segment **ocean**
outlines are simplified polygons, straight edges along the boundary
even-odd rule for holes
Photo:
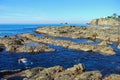
[[[18,59],[21,57],[24,57],[31,61],[33,64],[32,63],[31,68],[36,67],[44,67],[46,68],[58,65],[65,67],[63,68],[68,68],[73,66],[73,65],[81,63],[85,65],[87,71],[96,70],[100,70],[103,75],[107,75],[113,73],[120,73],[120,50],[117,49],[117,45],[119,44],[108,44],[114,48],[117,54],[112,56],[110,56],[102,55],[98,53],[86,52],[82,51],[78,51],[61,47],[62,46],[56,46],[51,44],[47,44],[51,47],[56,49],[56,51],[54,52],[46,52],[38,54],[19,53],[11,53],[4,51],[0,53],[0,70],[10,70],[21,69],[21,67],[18,63]],[[10,36],[23,33],[30,33],[37,34],[34,31],[35,29],[39,27],[50,26],[60,26],[64,24],[21,24],[23,25],[19,24],[1,24],[0,27],[0,37],[5,36]],[[87,43],[88,40],[86,39],[81,39],[63,38],[57,38],[55,39],[66,40],[72,41],[78,43]],[[97,44],[101,42],[97,41],[92,44]]]
[[[59,24],[0,24],[0,37],[4,36],[7,35],[5,36],[10,36],[23,33],[33,33],[34,31],[37,27],[50,25],[51,26],[59,26]]]
[[[62,26],[65,24],[0,24],[0,37],[4,36],[7,35],[5,36],[10,36],[23,33],[34,33],[34,31],[37,27],[50,26]],[[72,25],[80,26],[84,26],[87,24],[69,24]]]

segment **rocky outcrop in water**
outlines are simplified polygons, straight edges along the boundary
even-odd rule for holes
[[[41,38],[35,36],[35,34],[33,38],[33,34],[22,34],[19,36],[26,38],[27,38],[34,41],[43,43],[52,44],[60,46],[67,48],[78,50],[87,51],[94,52],[98,52],[108,55],[114,55],[115,53],[113,49],[111,47],[98,45],[84,44],[80,44],[69,41],[63,40],[55,40],[51,38],[48,38],[44,37],[46,38]]]
[[[51,47],[44,45],[46,44],[39,43],[39,45],[35,46],[28,46],[24,44],[28,43],[28,45],[31,41],[25,38],[10,37],[9,37],[2,37],[4,38],[0,38],[0,44],[4,45],[6,49],[6,51],[13,52],[13,53],[18,52],[23,52],[34,53],[47,52],[55,51],[55,49],[49,48]]]
[[[61,66],[56,66],[48,68],[36,67],[36,68],[21,70],[20,69],[16,70],[1,70],[0,73],[0,79],[14,80],[18,79],[16,80],[120,80],[120,75],[118,74],[114,74],[108,75],[104,77],[102,75],[100,71],[85,71],[85,66],[82,64],[76,64],[78,65],[74,65],[73,67],[65,69]]]
[[[77,38],[85,38],[94,40],[98,40],[107,41],[111,43],[117,42],[119,41],[118,38],[118,34],[119,26],[113,27],[108,26],[110,27],[101,27],[103,26],[97,27],[79,27],[67,26],[63,26],[61,27],[44,27],[36,29],[36,32],[42,34],[40,33],[46,34],[50,36],[58,37],[62,37]]]
[[[8,79],[13,79],[17,77],[15,76],[24,77],[23,79],[26,80],[101,80],[102,78],[102,74],[98,71],[93,71],[85,72],[85,66],[81,64],[77,64],[79,65],[74,65],[73,67],[66,69],[62,68],[64,67],[58,66],[57,66],[49,68],[39,68],[41,67],[30,69],[24,70],[20,72],[18,72],[18,73],[14,71],[16,73],[9,74],[5,74],[7,75],[3,76],[3,78]],[[5,73],[4,71],[3,73]]]
[[[108,46],[98,45],[84,44],[80,44],[73,42],[65,40],[57,40],[50,38],[46,37],[42,38],[36,37],[35,35],[31,34],[20,34],[19,37],[21,38],[13,37],[5,37],[0,39],[0,43],[4,45],[7,51],[12,52],[22,52],[35,53],[44,52],[48,52],[55,51],[55,49],[49,48],[51,47],[44,45],[47,44],[53,44],[58,46],[62,46],[63,47],[72,49],[85,51],[92,52],[98,52],[103,53],[107,55],[113,55],[115,54],[114,50],[110,47]],[[25,44],[27,43],[28,44],[32,42],[35,42],[40,43],[36,46],[26,46]]]

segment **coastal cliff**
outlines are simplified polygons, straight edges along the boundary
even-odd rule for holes
[[[101,18],[99,19],[93,19],[90,23],[90,24],[97,25],[118,25],[119,23],[120,22],[114,19],[111,19]]]
[[[116,16],[112,15],[114,16],[108,16],[104,18],[93,19],[90,23],[90,24],[97,25],[118,25],[120,22],[120,16]]]

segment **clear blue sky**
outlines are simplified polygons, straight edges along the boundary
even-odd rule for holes
[[[120,14],[120,0],[0,0],[0,22],[1,24],[10,23],[17,23],[19,24],[24,23],[28,24],[27,23],[35,24],[33,23],[62,23],[66,22],[71,23],[85,23],[94,18],[104,17],[110,15],[112,15],[114,13]]]

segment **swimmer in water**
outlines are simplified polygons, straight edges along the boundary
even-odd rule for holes
[[[18,59],[18,63],[21,64],[23,64],[25,68],[29,68],[32,63],[33,62],[30,62],[26,59],[28,58],[21,57],[23,58]]]

